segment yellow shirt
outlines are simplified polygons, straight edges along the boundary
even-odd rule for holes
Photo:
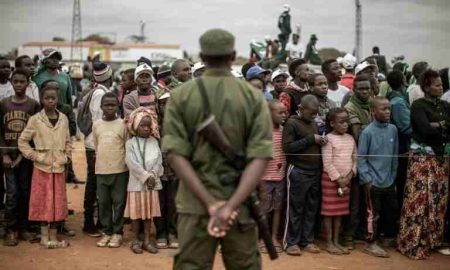
[[[126,126],[122,119],[118,118],[118,119],[111,121],[98,120],[93,125],[93,139],[96,152],[96,156],[95,173],[100,175],[121,173],[129,170],[128,169],[125,163],[125,144],[128,136]]]

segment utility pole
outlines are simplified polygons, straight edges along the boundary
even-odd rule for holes
[[[356,26],[355,33],[355,56],[358,62],[361,60],[362,56],[362,9],[361,5],[360,0],[355,0],[356,11],[356,15],[355,28]]]
[[[83,61],[82,35],[82,28],[81,13],[80,0],[74,0],[73,11],[72,25],[71,42],[71,49],[70,58],[71,62],[73,62],[77,60],[79,61]]]

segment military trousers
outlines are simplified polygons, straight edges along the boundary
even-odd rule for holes
[[[178,229],[179,251],[175,257],[173,270],[208,270],[213,268],[215,258],[218,245],[220,244],[223,261],[227,270],[254,270],[261,269],[261,258],[258,247],[258,231],[256,225],[242,230],[236,224],[229,230],[224,238],[219,239],[210,236],[207,231],[207,226],[209,219],[208,215],[191,214],[181,213],[178,216],[178,221],[177,225]]]

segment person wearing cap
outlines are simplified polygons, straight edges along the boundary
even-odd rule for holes
[[[286,3],[283,7],[283,11],[278,20],[278,28],[279,28],[281,32],[278,36],[280,42],[282,47],[281,50],[284,51],[286,47],[286,45],[289,39],[290,34],[292,33],[291,24],[291,17],[289,13],[290,11],[290,6]]]
[[[40,90],[42,83],[48,80],[54,80],[58,82],[59,86],[58,98],[58,102],[72,106],[72,89],[71,80],[68,74],[64,72],[59,71],[60,66],[60,62],[62,59],[62,55],[59,51],[49,48],[42,51],[40,62],[41,65],[38,69],[36,73],[32,78],[33,82],[34,81]]]
[[[288,56],[288,62],[298,58],[302,58],[304,53],[304,48],[303,44],[299,42],[300,36],[298,33],[293,33],[292,36],[292,41],[287,44],[286,49]]]
[[[92,237],[100,237],[101,235],[97,229],[94,220],[95,204],[97,200],[97,181],[95,173],[95,165],[96,161],[95,154],[95,149],[92,132],[85,137],[85,145],[87,164],[87,178],[84,197],[84,219],[83,232]],[[103,118],[103,112],[101,109],[101,101],[104,95],[109,92],[113,82],[111,66],[105,63],[96,60],[93,64],[93,76],[96,83],[94,87],[89,94],[92,95],[89,103],[84,106],[88,106],[92,117],[92,123]]]
[[[227,31],[220,29],[213,29],[204,33],[200,38],[200,57],[205,65],[206,70],[202,77],[184,84],[173,90],[165,111],[164,128],[164,136],[161,149],[168,152],[169,163],[180,180],[176,198],[178,217],[178,231],[179,249],[174,261],[174,269],[212,269],[217,249],[220,242],[222,256],[226,269],[261,269],[261,259],[257,245],[258,239],[257,227],[249,214],[249,209],[243,203],[258,184],[268,160],[272,157],[271,120],[267,103],[260,91],[253,88],[248,83],[231,75],[231,66],[236,57],[234,36]],[[197,127],[204,121],[208,111],[216,117],[217,123],[236,151],[246,157],[247,165],[242,174],[227,162],[227,158],[196,131]],[[240,224],[246,224],[246,230],[240,230]],[[235,217],[238,210],[239,216]]]
[[[298,107],[300,103],[302,98],[309,93],[308,78],[310,74],[310,70],[308,65],[304,59],[296,59],[289,64],[289,73],[293,80],[289,83],[285,89],[287,95],[282,98],[280,96],[280,100],[286,107],[290,116],[293,115],[297,115]]]
[[[191,67],[188,61],[184,59],[178,59],[176,60],[175,60],[171,67],[171,81],[169,85],[168,84],[169,89],[173,89],[192,79],[192,72]]]
[[[350,90],[344,86],[339,84],[342,75],[340,67],[336,59],[331,59],[324,62],[321,67],[323,73],[327,79],[328,87],[329,87],[327,97],[335,103],[337,107],[341,107],[342,102],[344,97]]]
[[[123,102],[124,117],[127,118],[136,108],[142,107],[150,109],[152,113],[152,119],[153,123],[158,123],[156,91],[152,88],[153,72],[152,68],[148,64],[144,63],[136,67],[134,77],[136,83],[137,89],[133,91],[124,97]]]
[[[192,69],[192,73],[194,78],[200,77],[204,72],[205,71],[205,67],[203,63],[199,62],[197,63],[195,63]]]
[[[246,74],[246,80],[252,85],[256,88],[262,91],[267,101],[269,101],[273,99],[273,98],[269,91],[266,90],[266,86],[267,86],[265,77],[271,72],[268,70],[262,69],[259,65],[255,65],[248,70]]]
[[[271,93],[273,97],[273,99],[280,99],[280,95],[285,95],[287,94],[283,92],[287,86],[287,81],[290,76],[287,72],[280,69],[277,69],[272,73],[271,80],[274,89]]]
[[[348,53],[342,58],[342,62],[341,64],[345,71],[344,75],[342,75],[341,79],[339,83],[339,84],[344,86],[348,88],[350,90],[352,90],[353,86],[353,81],[355,77],[354,73],[355,71],[356,59],[357,58],[352,55]]]
[[[170,67],[166,65],[162,65],[158,70],[156,78],[158,82],[159,87],[162,88],[167,88],[170,83],[171,79],[171,69]]]
[[[314,34],[312,34],[310,38],[310,40],[307,45],[306,51],[304,57],[305,60],[309,63],[317,65],[321,65],[322,63],[322,61],[317,50],[316,45],[318,39],[316,35]]]
[[[371,77],[377,80],[378,68],[375,61],[377,61],[375,59],[371,58],[372,59],[367,59],[356,66],[355,71],[355,75],[362,74],[366,74]]]

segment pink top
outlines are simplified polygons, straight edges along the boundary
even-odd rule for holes
[[[262,180],[273,181],[280,181],[284,179],[285,168],[286,164],[286,160],[282,150],[282,144],[281,144],[283,128],[281,126],[277,129],[274,128],[272,133],[273,147],[273,159],[269,161],[266,167],[263,175]]]
[[[327,135],[328,141],[326,145],[322,147],[322,153],[324,172],[326,172],[332,181],[335,181],[341,177],[345,177],[351,170],[355,176],[356,174],[357,150],[355,142],[352,136],[348,134],[340,135],[335,135],[331,133]]]

